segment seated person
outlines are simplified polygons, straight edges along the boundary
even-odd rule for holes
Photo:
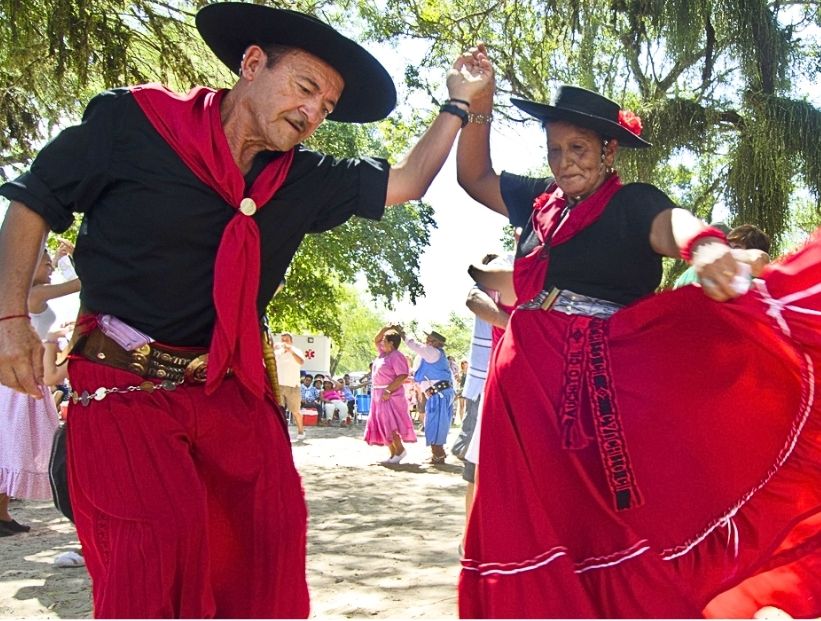
[[[300,387],[301,395],[301,407],[317,410],[318,417],[322,414],[320,402],[320,389],[313,386],[313,377],[311,374],[307,374],[302,377],[302,383]]]
[[[351,385],[351,377],[346,373],[340,381],[342,396],[348,407],[348,417],[352,417],[355,410],[355,398],[352,386]]]
[[[323,402],[323,406],[328,422],[333,421],[335,411],[338,412],[340,423],[343,426],[350,424],[350,419],[347,414],[347,405],[342,396],[341,387],[330,380],[325,380],[323,384],[323,390],[321,396]]]

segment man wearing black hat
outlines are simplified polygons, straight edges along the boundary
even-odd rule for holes
[[[426,444],[431,447],[432,455],[429,463],[440,464],[445,462],[446,454],[444,449],[454,412],[455,391],[453,385],[453,377],[444,347],[447,338],[435,331],[431,331],[426,334],[425,344],[418,343],[417,341],[402,334],[408,348],[418,356],[418,365],[414,370],[414,379],[426,395],[424,427]]]
[[[331,229],[355,215],[379,220],[385,206],[421,197],[440,168],[461,126],[468,121],[469,101],[487,80],[489,62],[460,57],[447,77],[450,101],[406,158],[393,168],[381,159],[334,160],[300,146],[326,118],[342,122],[367,122],[384,118],[396,104],[395,88],[381,64],[362,48],[311,16],[252,4],[228,3],[206,6],[197,16],[197,28],[216,55],[240,76],[231,90],[195,89],[181,96],[155,84],[108,91],[91,100],[81,124],[65,130],[43,149],[28,172],[0,188],[0,193],[12,201],[0,235],[0,383],[34,395],[43,374],[41,344],[27,321],[25,297],[45,234],[69,228],[76,212],[84,213],[75,256],[84,307],[69,368],[73,390],[68,434],[70,483],[78,530],[93,582],[95,615],[106,617],[306,617],[309,611],[305,572],[306,510],[287,435],[264,371],[259,319],[305,234]]]

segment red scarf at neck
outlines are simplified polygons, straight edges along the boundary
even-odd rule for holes
[[[562,221],[562,216],[567,205],[567,200],[563,191],[554,183],[541,195],[535,199],[532,215],[534,229],[541,243],[529,254],[516,260],[514,272],[514,284],[517,296],[517,305],[530,300],[543,289],[550,260],[550,249],[566,242],[578,233],[598,220],[611,199],[622,186],[621,182],[617,174],[612,174],[592,194],[571,208]]]
[[[222,197],[236,212],[224,231],[217,252],[214,273],[213,298],[216,314],[216,320],[209,352],[206,393],[211,394],[219,385],[230,367],[244,387],[260,399],[265,394],[266,376],[263,364],[260,324],[256,309],[260,275],[260,236],[258,227],[251,215],[270,201],[285,180],[293,159],[293,149],[270,162],[255,180],[249,192],[245,193],[245,180],[232,155],[222,126],[220,104],[228,90],[216,91],[202,87],[195,88],[186,95],[179,95],[158,84],[149,84],[131,88],[135,99],[153,126],[198,178]]]

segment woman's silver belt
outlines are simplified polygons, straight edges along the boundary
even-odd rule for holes
[[[523,310],[551,310],[571,315],[583,315],[598,318],[607,319],[624,306],[614,302],[581,294],[568,290],[561,290],[554,287],[549,291],[543,290],[531,300],[518,307]]]

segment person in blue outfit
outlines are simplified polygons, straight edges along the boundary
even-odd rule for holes
[[[447,338],[434,330],[426,334],[426,343],[422,344],[402,334],[408,348],[418,355],[420,362],[414,373],[414,379],[425,393],[427,397],[425,408],[425,432],[426,444],[431,447],[432,455],[429,463],[440,464],[445,462],[446,454],[444,449],[454,412],[455,392],[453,386],[453,377],[444,347]]]

